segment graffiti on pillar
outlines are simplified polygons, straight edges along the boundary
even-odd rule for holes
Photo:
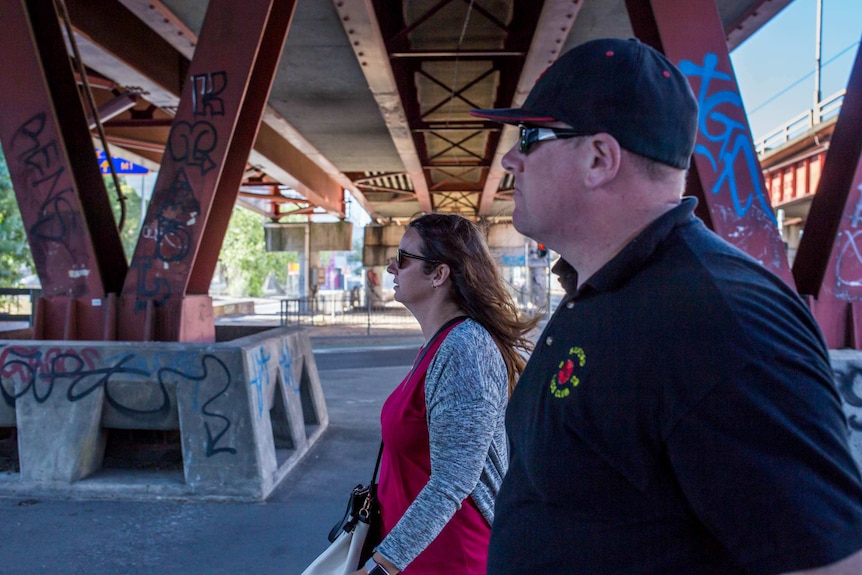
[[[204,419],[203,423],[206,435],[205,452],[207,458],[220,453],[236,454],[237,450],[233,447],[223,445],[222,440],[232,426],[230,418],[216,410],[215,402],[220,400],[225,401],[232,384],[232,380],[229,369],[221,359],[211,354],[206,354],[201,357],[199,372],[186,371],[168,367],[163,367],[158,370],[158,376],[160,383],[165,378],[173,375],[179,385],[184,379],[193,382],[193,408],[197,411],[201,385],[205,383],[210,390],[208,397],[200,408],[200,412]]]
[[[56,139],[45,139],[47,117],[45,113],[38,113],[25,121],[13,136],[7,159],[10,164],[18,163],[26,175],[30,189],[28,193],[38,204],[35,221],[27,221],[34,261],[38,264],[46,263],[47,257],[55,250],[50,246],[59,246],[71,258],[69,276],[76,285],[73,295],[83,293],[85,289],[82,279],[88,275],[89,255],[87,249],[76,249],[82,238],[72,238],[83,234],[73,188],[68,184],[69,180],[65,160],[61,155],[62,149]]]
[[[696,95],[699,107],[698,127],[701,135],[710,142],[719,145],[715,154],[707,145],[697,144],[694,153],[704,157],[710,162],[714,175],[718,176],[710,192],[715,195],[727,191],[735,214],[739,218],[746,217],[754,202],[758,203],[773,225],[778,225],[761,183],[760,167],[747,126],[721,111],[722,107],[737,112],[737,117],[744,117],[744,110],[732,76],[717,69],[718,57],[713,53],[706,53],[702,66],[687,60],[680,61],[679,68],[687,78],[700,78],[700,87]],[[740,156],[743,160],[745,168],[744,173],[737,173],[734,167]],[[730,89],[720,89],[723,82]]]
[[[149,367],[143,358],[134,353],[125,353],[104,359],[97,348],[74,349],[10,346],[0,349],[0,395],[7,406],[14,407],[17,400],[31,393],[37,403],[44,403],[50,399],[58,382],[69,382],[64,398],[72,403],[82,400],[101,388],[106,402],[119,412],[132,418],[167,414],[173,405],[167,385],[191,386],[192,409],[200,414],[206,436],[205,453],[207,457],[222,453],[235,454],[238,450],[227,444],[226,435],[233,425],[231,419],[219,410],[218,402],[225,402],[233,381],[225,362],[213,354],[204,354],[198,363],[191,364],[187,359],[180,361],[181,367]],[[144,406],[112,388],[112,383],[131,381],[158,383],[159,397],[149,405]]]
[[[146,299],[152,299],[156,305],[162,304],[170,296],[170,286],[165,278],[155,276],[155,274],[148,273],[153,266],[153,258],[149,256],[143,256],[136,258],[133,262],[133,268],[137,272],[136,277],[136,293],[138,297],[135,306],[135,311],[140,311],[146,308]]]
[[[858,295],[859,288],[862,287],[862,242],[862,229],[858,226],[862,220],[862,184],[856,188],[860,194],[855,207],[854,214],[849,217],[849,228],[842,229],[838,235],[839,251],[835,263],[835,296],[842,299],[851,300],[853,295]]]
[[[224,101],[219,97],[227,85],[227,74],[223,71],[192,76],[193,90],[193,112],[195,116],[217,116],[224,115],[225,111]]]
[[[65,397],[71,402],[76,402],[88,396],[99,388],[103,389],[105,400],[120,413],[133,416],[168,413],[171,403],[167,391],[161,382],[161,401],[153,407],[144,408],[128,405],[112,393],[110,384],[112,379],[122,378],[126,380],[131,376],[148,377],[148,372],[126,365],[134,358],[134,354],[128,354],[114,362],[102,363],[97,350],[90,348],[79,350],[55,348],[44,350],[29,348],[9,347],[0,352],[0,392],[8,405],[13,407],[15,400],[31,392],[38,403],[43,403],[51,397],[55,384],[59,381],[70,381]]]
[[[257,402],[258,416],[263,418],[265,399],[265,392],[270,388],[270,375],[269,362],[272,356],[266,352],[262,346],[252,356],[253,361],[252,368],[252,377],[249,383],[254,388]]]
[[[155,215],[148,218],[143,227],[141,239],[152,242],[137,258],[149,260],[134,267],[137,274],[135,311],[139,312],[146,307],[146,299],[161,304],[170,297],[175,286],[162,277],[172,266],[186,266],[188,258],[193,255],[196,224],[200,223],[201,205],[194,188],[210,172],[219,166],[213,156],[220,140],[216,125],[204,118],[213,118],[225,115],[225,105],[221,95],[228,85],[227,72],[220,71],[190,76],[193,121],[178,120],[173,123],[167,142],[166,153],[176,167],[176,172],[166,189],[156,190],[153,208]],[[177,278],[184,278],[184,271]]]
[[[218,140],[217,132],[213,124],[207,121],[200,121],[193,124],[185,121],[174,122],[169,137],[167,150],[174,162],[199,169],[203,175],[217,166],[210,155],[216,147]]]
[[[189,228],[193,226],[200,211],[199,202],[194,196],[185,171],[181,169],[168,191],[157,218],[157,228],[154,233],[151,229],[147,230],[148,237],[155,237],[155,258],[164,262],[169,263],[183,260],[189,253],[191,242],[191,236]]]
[[[289,344],[287,339],[283,339],[279,357],[279,363],[284,384],[287,389],[292,390],[295,394],[300,394],[300,388],[293,376],[293,356],[290,349]]]

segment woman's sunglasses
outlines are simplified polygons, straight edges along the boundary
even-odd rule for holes
[[[398,248],[397,253],[395,260],[396,265],[398,269],[402,269],[403,265],[404,258],[408,258],[420,260],[436,264],[443,263],[439,261],[419,255],[412,254]]]
[[[549,140],[569,138],[588,135],[581,131],[570,129],[540,127],[524,125],[520,125],[519,151],[523,154],[527,154],[532,145],[537,142]]]

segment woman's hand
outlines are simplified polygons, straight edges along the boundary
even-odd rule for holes
[[[379,553],[375,552],[373,556],[375,562],[382,566],[390,575],[396,575],[399,571],[391,562],[386,559]],[[367,575],[368,571],[363,567],[358,570],[349,575]]]

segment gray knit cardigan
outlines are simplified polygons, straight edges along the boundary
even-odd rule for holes
[[[431,543],[469,494],[490,525],[493,521],[494,502],[508,465],[508,457],[504,420],[508,394],[506,369],[502,355],[488,332],[478,322],[468,319],[452,329],[434,356],[427,371],[425,384],[426,406],[430,440],[431,478],[402,517],[376,550],[401,570]]]

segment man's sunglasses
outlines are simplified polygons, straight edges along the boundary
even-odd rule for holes
[[[584,132],[570,129],[552,128],[520,125],[519,151],[523,154],[527,154],[534,143],[548,140],[569,138],[587,135]]]
[[[398,248],[397,253],[395,260],[396,265],[398,269],[403,269],[403,264],[404,258],[408,258],[420,260],[436,264],[443,263],[439,261],[419,255],[412,254]]]

